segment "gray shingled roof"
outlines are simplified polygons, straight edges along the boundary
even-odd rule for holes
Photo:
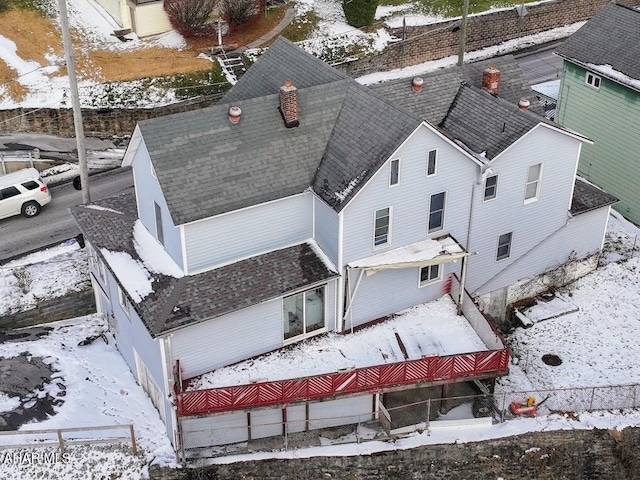
[[[500,70],[500,84],[499,97],[516,105],[521,98],[527,98],[530,102],[532,111],[542,114],[543,110],[539,108],[535,94],[531,89],[518,64],[512,55],[505,56],[435,71],[421,75],[424,81],[423,89],[419,92],[414,92],[411,87],[412,78],[403,78],[368,86],[373,90],[389,99],[396,104],[405,108],[434,124],[438,124],[442,121],[455,97],[462,82],[481,88],[482,84],[482,71],[492,64]]]
[[[300,127],[286,128],[279,110],[279,97],[276,90],[273,95],[237,102],[242,111],[240,123],[233,126],[228,118],[229,105],[217,105],[209,108],[167,116],[140,122],[139,126],[172,217],[174,224],[179,225],[302,192],[310,186],[328,143],[337,118],[343,106],[348,84],[343,81],[299,90]]]
[[[440,128],[451,137],[460,141],[475,153],[486,152],[486,158],[492,159],[534,127],[543,121],[538,115],[528,111],[521,111],[516,104],[497,98],[483,90],[466,84],[462,84],[447,114],[441,123]]]
[[[335,69],[329,67],[320,59],[304,53],[299,47],[283,37],[279,37],[245,73],[240,81],[231,88],[220,101],[220,103],[231,103],[272,94],[286,81],[290,81],[299,88],[305,88],[344,80],[350,78]]]
[[[557,48],[557,53],[569,60],[579,64],[610,65],[615,70],[640,81],[640,12],[632,8],[613,3],[609,3],[583,26],[573,34]]]
[[[619,199],[612,195],[605,192],[596,186],[578,177],[576,177],[570,213],[577,215],[591,211],[604,206],[613,204],[619,201]]]
[[[317,255],[307,242],[260,255],[199,274],[179,278],[155,274],[152,285],[153,291],[139,303],[131,303],[150,333],[155,336],[171,330],[214,318],[269,300],[282,297],[288,293],[337,277]],[[82,233],[98,251],[102,248],[112,251],[124,251],[133,258],[141,261],[133,245],[133,227],[136,220],[135,197],[133,193],[100,201],[94,204],[121,212],[82,206],[72,207],[71,211]]]

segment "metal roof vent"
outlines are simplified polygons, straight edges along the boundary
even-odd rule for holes
[[[237,106],[231,106],[229,110],[229,119],[232,124],[237,124],[240,122],[242,110]]]
[[[412,90],[415,92],[420,92],[424,83],[424,82],[423,78],[419,77],[415,77],[412,81]]]

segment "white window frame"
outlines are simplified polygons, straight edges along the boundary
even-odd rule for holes
[[[537,163],[539,164],[530,165],[527,170],[525,185],[524,196],[524,204],[527,204],[535,202],[539,200],[540,193],[541,189],[541,181],[543,173],[543,163]],[[529,180],[529,174],[532,168],[538,166],[540,166],[538,178],[535,180]],[[536,191],[534,196],[527,198],[528,185],[536,183]]]
[[[594,74],[594,73],[587,71],[585,75],[585,82],[587,86],[596,90],[599,90],[602,82],[602,78],[599,76]]]
[[[483,203],[491,201],[496,199],[497,197],[498,186],[499,180],[499,175],[490,175],[485,178],[483,194]],[[495,184],[493,187],[494,191],[493,196],[487,196],[487,183],[490,178],[495,178]]]
[[[374,211],[373,220],[373,246],[374,250],[384,248],[391,244],[392,222],[392,206],[388,206]],[[388,223],[386,235],[386,240],[384,243],[376,244],[376,228],[377,213],[384,210],[388,210]]]
[[[447,203],[447,191],[443,191],[430,195],[429,200],[429,204],[427,222],[427,233],[430,234],[438,232],[444,230],[445,222],[445,218]],[[432,201],[432,197],[440,194],[444,195],[442,211],[442,217],[440,226],[432,229],[430,226],[430,219],[433,212],[431,208]]]
[[[429,265],[422,267],[418,268],[418,287],[421,288],[438,282],[442,280],[443,276],[443,268],[442,264],[437,264],[435,265]],[[428,279],[423,281],[422,278],[422,271],[425,269],[429,269]],[[432,270],[434,267],[436,268],[437,276],[431,277]]]
[[[510,258],[511,251],[513,243],[513,232],[508,232],[498,236],[497,240],[496,257],[496,262]],[[500,256],[499,252],[502,246],[507,246],[507,251],[506,255]],[[500,243],[502,237],[509,235],[509,239],[508,243]]]
[[[438,157],[438,150],[436,147],[435,149],[431,149],[428,151],[426,165],[426,177],[431,177],[436,175],[437,173]],[[431,155],[432,151],[434,155],[433,169],[433,173],[429,173],[430,161]]]
[[[130,317],[130,310],[132,307],[131,303],[128,298],[124,290],[118,284],[118,301],[121,308],[124,312],[129,319]]]
[[[397,159],[393,159],[390,161],[389,168],[389,187],[395,187],[399,185],[400,183],[400,160],[399,158]],[[393,183],[394,165],[394,164],[397,165],[397,177],[395,183]]]
[[[283,341],[283,345],[286,345],[300,341],[328,331],[327,322],[327,317],[328,307],[326,299],[327,299],[327,284],[323,284],[315,287],[309,288],[287,296],[281,299],[281,312],[283,312],[283,336],[282,334]],[[284,302],[285,298],[289,298],[298,295],[303,295],[303,317],[302,319],[303,333],[298,335],[292,336],[288,338],[284,338],[284,323],[289,320],[284,318]],[[323,317],[323,327],[307,332],[306,305],[306,296],[308,292],[312,292],[321,288],[323,291],[323,309],[322,313]]]

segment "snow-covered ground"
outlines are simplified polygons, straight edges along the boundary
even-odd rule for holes
[[[577,312],[546,320],[539,320],[529,329],[518,328],[507,339],[514,349],[516,360],[498,386],[498,392],[529,392],[538,390],[640,383],[640,348],[635,340],[640,333],[637,306],[640,302],[640,229],[613,213],[610,221],[601,268],[560,291],[577,308]],[[20,342],[0,343],[0,357],[14,357],[26,351],[31,355],[45,358],[57,371],[54,376],[64,384],[64,395],[55,383],[44,392],[63,400],[52,417],[42,422],[25,425],[22,430],[48,428],[133,424],[143,455],[137,458],[132,456],[127,446],[86,446],[70,448],[71,461],[53,464],[17,464],[0,461],[0,478],[31,479],[46,471],[55,478],[84,479],[89,473],[115,473],[121,478],[145,478],[148,462],[175,466],[175,459],[158,414],[139,386],[111,341],[107,345],[101,337],[88,346],[77,347],[79,341],[105,329],[103,321],[97,314],[56,324],[49,334],[39,339]],[[359,455],[397,448],[409,448],[428,444],[473,441],[552,429],[622,428],[640,424],[640,412],[635,410],[580,412],[578,416],[551,413],[545,408],[537,418],[519,418],[491,426],[434,429],[428,434],[417,433],[392,443],[377,441],[299,449],[282,452],[266,452],[217,458],[215,463],[274,457],[284,458],[320,455]],[[72,261],[86,266],[85,252],[72,242],[19,260],[3,267],[0,294],[4,307],[19,305],[25,308],[32,303],[34,293],[45,296],[72,290],[86,278],[86,270],[60,267]],[[34,277],[29,291],[23,295],[10,271],[23,269],[25,265],[32,265]],[[431,305],[408,310],[414,313],[447,312],[448,300],[442,299]],[[0,412],[16,408],[16,399],[0,392]],[[562,360],[562,365],[552,367],[540,361],[544,354],[557,354]],[[453,331],[440,324],[440,335],[449,338]],[[341,348],[327,354],[330,362],[331,355],[342,357]],[[299,365],[294,352],[289,363]],[[240,381],[233,376],[218,382]],[[0,451],[0,460],[6,459],[6,451]],[[299,355],[307,355],[308,351],[301,347]],[[9,442],[4,437],[0,444]]]

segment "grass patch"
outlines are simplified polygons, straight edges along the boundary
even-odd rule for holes
[[[34,11],[19,9],[13,9],[0,14],[0,35],[13,41],[17,48],[16,54],[23,59],[35,61],[42,65],[48,65],[45,54],[52,53],[62,56],[63,52],[61,35],[56,25],[49,19]]]
[[[284,29],[281,34],[290,41],[297,42],[308,39],[316,28],[321,19],[313,10],[311,10],[295,20]]]

